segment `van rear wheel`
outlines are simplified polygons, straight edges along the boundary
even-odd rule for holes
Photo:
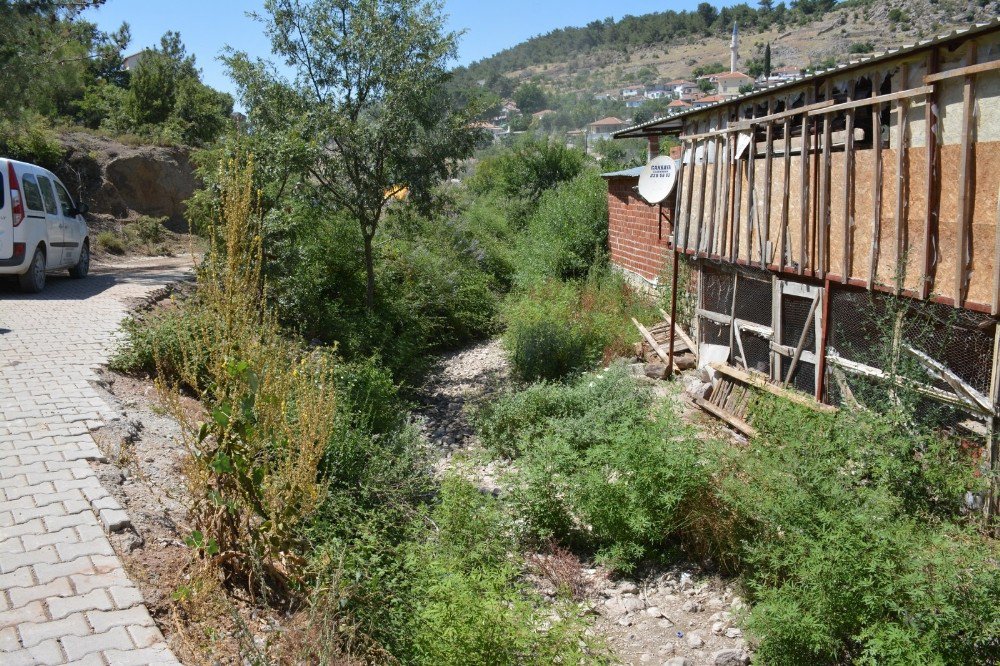
[[[42,291],[45,285],[45,265],[46,261],[44,251],[40,248],[36,248],[33,258],[26,272],[19,276],[21,290],[27,293],[38,293]]]

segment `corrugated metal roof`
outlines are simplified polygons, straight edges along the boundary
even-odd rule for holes
[[[671,114],[666,117],[629,127],[614,133],[612,138],[640,137],[654,132],[643,133],[642,130],[653,129],[660,125],[665,125],[683,117],[705,112],[728,105],[741,103],[752,98],[772,94],[785,88],[793,88],[808,80],[828,77],[851,69],[865,67],[881,61],[891,60],[905,54],[952,40],[958,37],[965,37],[1000,28],[1000,15],[990,21],[973,25],[968,28],[954,30],[950,33],[927,39],[908,45],[886,50],[883,54],[865,57],[842,64],[832,68],[812,72],[783,83],[773,85],[736,96],[724,101],[692,109],[688,109]]]
[[[640,177],[643,167],[640,166],[624,170],[599,174],[604,178],[617,177]]]

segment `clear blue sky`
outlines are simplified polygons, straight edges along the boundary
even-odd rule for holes
[[[218,89],[233,92],[233,87],[217,57],[226,45],[258,56],[270,57],[270,48],[259,24],[245,16],[246,11],[260,10],[263,0],[169,0],[165,2],[153,2],[149,0],[108,0],[104,6],[86,13],[86,17],[108,31],[115,29],[125,20],[131,25],[132,34],[130,53],[158,43],[161,35],[168,30],[179,31],[189,53],[194,54],[208,84]],[[578,26],[609,16],[637,15],[656,11],[694,9],[700,0],[675,0],[668,2],[649,0],[623,0],[616,2],[592,0],[444,0],[450,29],[466,31],[460,42],[459,64],[465,64],[486,57],[533,36],[566,26]],[[718,4],[734,4],[730,0]]]

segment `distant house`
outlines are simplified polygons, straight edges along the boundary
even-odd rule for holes
[[[795,79],[800,77],[804,74],[802,68],[795,66],[785,66],[772,70],[770,79],[777,79],[781,81],[786,81]]]
[[[644,102],[646,98],[641,97],[637,98],[626,99],[625,104],[626,108],[637,108],[641,106]]]
[[[505,113],[509,115],[510,114],[518,113],[519,109],[516,104],[510,100],[506,100],[503,105],[502,108]]]
[[[549,109],[544,109],[539,111],[532,114],[533,120],[540,120],[546,116],[557,113],[555,110]]]
[[[621,89],[621,96],[624,98],[630,98],[644,95],[645,90],[645,86],[641,85],[635,85]]]
[[[595,144],[602,139],[611,139],[613,133],[621,130],[626,127],[626,122],[616,117],[607,117],[588,124],[586,130],[586,143],[588,152],[592,149]]]
[[[748,75],[738,72],[727,72],[715,75],[715,82],[718,94],[731,97],[739,94],[741,87],[750,84],[754,84],[754,79]]]
[[[697,83],[682,79],[678,79],[667,83],[666,86],[677,99],[687,99],[690,95],[699,90],[698,84]]]
[[[494,124],[485,122],[476,122],[471,125],[473,128],[485,130],[491,134],[494,142],[498,141],[504,135],[508,134],[507,130]]]
[[[151,49],[144,49],[140,51],[124,57],[122,63],[122,68],[127,71],[135,70],[139,63],[150,50]]]
[[[602,91],[594,94],[593,99],[596,101],[604,101],[613,100],[617,99],[618,93],[617,91]]]
[[[679,111],[688,109],[693,107],[692,103],[683,100],[677,99],[679,100],[674,100],[667,105],[667,109],[669,113],[674,113]]]
[[[645,94],[645,99],[659,99],[669,97],[673,92],[665,86],[654,86],[646,89]]]
[[[696,100],[692,104],[693,108],[698,108],[725,101],[732,96],[727,95],[718,94],[716,95],[711,95],[702,97]]]

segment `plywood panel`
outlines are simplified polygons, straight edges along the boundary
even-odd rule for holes
[[[972,256],[970,277],[968,287],[967,300],[988,305],[992,299],[993,277],[995,260],[994,253],[998,201],[997,197],[1000,184],[1000,141],[975,144],[975,176],[972,189],[975,194],[971,214],[972,220],[970,242]]]

